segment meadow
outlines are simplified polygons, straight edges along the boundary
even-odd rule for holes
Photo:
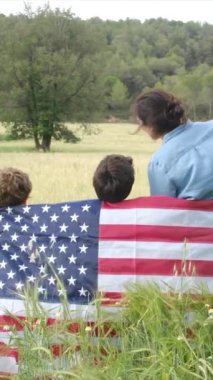
[[[141,132],[134,134],[137,127],[135,124],[119,123],[109,124],[94,124],[88,127],[92,133],[82,136],[79,126],[73,125],[69,127],[75,130],[78,128],[78,135],[82,138],[81,142],[75,144],[53,141],[50,153],[36,152],[32,140],[5,141],[3,138],[4,134],[2,126],[0,132],[2,137],[0,141],[0,157],[1,167],[8,166],[15,166],[25,171],[29,174],[33,184],[33,190],[29,202],[34,203],[57,202],[90,198],[94,198],[95,194],[92,185],[92,177],[95,169],[101,159],[107,154],[116,153],[133,156],[134,162],[136,177],[132,192],[130,196],[133,197],[145,195],[149,195],[149,191],[147,175],[147,164],[152,154],[159,145],[159,142],[153,142],[145,133]]]
[[[31,289],[23,295],[26,305],[27,322],[24,324],[22,336],[12,328],[10,345],[18,347],[19,355],[19,374],[12,376],[13,380],[63,380],[67,379],[88,380],[209,380],[213,379],[213,324],[212,295],[204,294],[199,298],[186,294],[167,295],[161,293],[157,287],[143,287],[138,285],[128,288],[126,298],[117,306],[120,313],[107,314],[100,306],[100,299],[95,300],[96,318],[95,324],[91,326],[84,320],[76,320],[79,326],[79,331],[72,335],[68,330],[73,315],[69,315],[66,300],[62,300],[63,311],[58,322],[47,327],[47,315],[37,300],[37,294]],[[99,161],[107,154],[116,153],[133,156],[136,178],[131,197],[149,194],[147,174],[147,165],[152,153],[159,147],[159,142],[154,142],[142,132],[134,134],[137,126],[133,124],[114,123],[90,125],[91,131],[96,133],[82,136],[81,143],[73,144],[53,141],[51,153],[35,152],[32,140],[6,141],[4,137],[4,130],[0,128],[0,157],[1,167],[14,166],[28,172],[33,183],[33,189],[29,203],[42,203],[94,198],[95,194],[92,185],[92,175]],[[55,357],[52,347],[56,341],[61,350],[59,358]],[[73,124],[70,128],[79,128]],[[97,330],[99,337],[97,341]]]

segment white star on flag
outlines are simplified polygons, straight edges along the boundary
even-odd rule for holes
[[[32,275],[27,277],[29,282],[30,282],[34,283],[36,279],[36,277]]]
[[[60,230],[60,232],[66,232],[66,231],[68,227],[68,226],[63,223],[63,225],[59,226]]]
[[[37,241],[37,236],[34,235],[36,234],[32,234],[30,237],[30,242],[32,243]]]
[[[52,222],[57,222],[58,218],[60,217],[54,213],[51,217],[50,215],[51,221]]]
[[[49,257],[48,256],[48,261],[50,264],[53,263],[53,265],[56,260],[56,257],[52,255]]]
[[[53,234],[50,236],[49,237],[51,244],[52,246],[55,242],[56,244],[57,238],[57,236]]]
[[[29,228],[29,226],[25,224],[22,226],[21,227],[21,231],[23,232],[27,232],[27,231]]]
[[[62,244],[62,245],[58,247],[61,254],[62,253],[66,253],[67,247],[66,245]]]
[[[67,280],[70,286],[71,285],[75,285],[76,280],[77,279],[73,278],[73,276],[72,276],[68,279]]]
[[[21,265],[19,265],[19,271],[24,271],[25,272],[28,267],[23,264]]]
[[[86,296],[87,290],[84,289],[82,285],[82,288],[79,290],[78,290],[80,294],[80,296]]]
[[[16,260],[20,257],[15,253],[12,255],[10,255],[11,260],[18,261]]]
[[[47,205],[43,205],[45,206],[42,206],[42,212],[44,213],[48,213],[48,212],[50,208],[51,207]]]
[[[13,279],[14,275],[15,277],[15,271],[14,273],[11,269],[11,271],[7,273],[8,279]]]
[[[75,212],[74,214],[70,216],[72,222],[74,221],[78,222],[77,221],[79,217],[79,214],[78,216]]]
[[[68,259],[71,265],[71,263],[74,263],[75,264],[77,259],[78,258],[73,255],[71,255]]]
[[[19,291],[24,287],[24,284],[22,282],[18,282],[17,284],[16,282],[16,290]]]
[[[86,253],[86,252],[88,248],[88,247],[83,244],[84,245],[80,246],[79,245],[80,253]]]
[[[56,281],[54,277],[52,276],[49,278],[48,279],[49,285],[55,285],[55,281]]]
[[[44,289],[41,285],[39,288],[38,286],[38,293],[40,294],[44,294],[45,292],[45,287]]]
[[[8,222],[4,225],[3,226],[3,231],[9,231],[9,230],[11,226]]]
[[[28,214],[31,208],[32,207],[26,206],[23,208],[23,213],[26,214],[27,213]]]
[[[20,246],[21,252],[26,252],[27,248],[27,247],[24,243]]]
[[[64,212],[68,212],[68,211],[70,207],[71,206],[68,206],[67,204],[61,207],[63,213]]]
[[[9,246],[6,242],[3,246],[2,244],[2,250],[5,251],[9,251],[10,245]]]
[[[31,263],[35,263],[36,261],[36,255],[37,254],[33,253],[30,255],[29,262]]]
[[[40,247],[39,245],[39,252],[41,253],[45,253],[45,252],[47,248],[47,245],[46,247],[43,243]]]
[[[21,215],[19,215],[15,217],[15,221],[16,223],[20,223],[22,219],[23,219]]]
[[[39,217],[38,215],[34,214],[34,216],[32,216],[33,223],[38,223]]]
[[[87,204],[80,207],[82,207],[82,212],[86,212],[84,211],[88,212],[91,206]]]
[[[41,233],[42,232],[46,232],[48,227],[47,225],[43,224],[40,228]]]
[[[39,268],[40,273],[42,274],[46,274],[46,271],[44,266],[42,264]]]
[[[82,266],[78,268],[79,272],[79,274],[83,274],[86,275],[86,272],[87,268],[85,268],[82,264]]]
[[[78,236],[73,233],[70,237],[69,235],[70,241],[71,242],[75,242],[76,244]]]
[[[58,268],[57,267],[58,271],[59,274],[64,274],[66,270],[66,268],[62,266]]]
[[[19,239],[19,234],[18,236],[15,232],[12,236],[11,234],[11,240],[13,241],[17,241],[18,237]]]
[[[81,232],[85,231],[86,233],[89,226],[84,223],[82,223],[84,224],[80,226]]]
[[[7,263],[3,260],[4,261],[0,262],[0,268],[3,269],[4,268],[5,270]]]

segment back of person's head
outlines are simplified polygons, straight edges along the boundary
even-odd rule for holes
[[[173,130],[181,124],[186,122],[186,117],[184,108],[180,100],[174,96],[162,90],[157,90],[157,89],[145,93],[138,97],[136,101],[135,108],[135,113],[137,118],[141,121],[143,125],[152,127],[158,136],[160,137],[169,132]]]
[[[121,155],[115,154],[108,155],[103,159],[102,159],[95,171],[93,178],[93,185],[97,195],[99,199],[103,201],[107,201],[113,203],[118,202],[124,200],[128,196],[131,191],[134,181],[134,171],[133,162],[132,158]]]
[[[9,167],[7,168],[0,169],[0,207],[3,207],[20,205],[25,203],[32,189],[32,185],[28,175],[19,169]]]

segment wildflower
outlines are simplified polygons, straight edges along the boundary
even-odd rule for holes
[[[180,336],[177,337],[177,340],[180,341],[184,340],[184,337],[180,335]]]
[[[3,330],[6,331],[10,330],[10,326],[8,325],[3,325]]]
[[[92,330],[91,326],[86,326],[85,331],[88,332],[92,331]]]

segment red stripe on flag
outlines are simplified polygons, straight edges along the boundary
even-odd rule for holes
[[[209,277],[213,276],[213,268],[212,261],[192,260],[186,260],[154,259],[105,259],[99,259],[99,274],[126,275],[141,275],[178,276],[183,275],[192,276],[204,276]]]
[[[6,357],[4,356],[15,358],[16,362],[18,362],[18,350],[16,348],[12,348],[5,344],[6,343],[0,342],[0,358],[1,356]]]
[[[11,329],[8,327],[12,326],[18,331],[24,330],[23,329],[25,322],[26,318],[22,316],[13,317],[8,315],[0,315],[0,332],[5,331],[7,331]]]
[[[165,209],[194,210],[198,210],[210,212],[213,211],[213,204],[212,200],[208,201],[209,200],[196,200],[190,201],[192,200],[179,199],[170,197],[162,196],[152,196],[148,197],[141,197],[133,199],[123,201],[118,203],[114,203],[102,202],[102,209],[117,209],[150,208]]]
[[[100,227],[100,240],[111,240],[136,241],[159,242],[183,242],[187,239],[187,242],[200,243],[213,243],[213,237],[212,228],[202,227],[184,227],[146,225],[114,225],[110,226],[101,224]]]
[[[1,315],[3,316],[0,316],[0,320],[4,321],[4,325],[2,326],[0,331],[3,332],[10,331],[12,326],[13,329],[18,326],[17,330],[19,331],[23,330],[24,327],[27,326],[31,329],[35,328],[38,323],[39,325],[40,321],[40,320],[36,318],[33,320],[28,320],[28,319],[24,317],[20,317],[14,318],[10,316],[5,315]],[[52,318],[48,318],[47,323],[46,321],[46,326],[53,326],[58,323],[60,324],[63,323],[64,329],[74,334],[80,332],[81,328],[87,327],[91,327],[95,332],[96,327],[96,323],[93,321],[83,321],[82,319],[82,323],[76,322],[70,322],[68,319],[66,322],[61,320]],[[3,343],[0,342],[1,347],[0,345],[0,357],[2,355],[1,350],[8,349],[8,346]],[[120,293],[115,293],[117,298],[120,298]],[[21,323],[19,325],[18,320],[21,319]],[[54,352],[58,351],[56,349]],[[112,301],[109,303],[113,303]]]
[[[101,292],[101,305],[116,305],[118,303],[120,304],[122,298],[124,294],[120,292]]]

